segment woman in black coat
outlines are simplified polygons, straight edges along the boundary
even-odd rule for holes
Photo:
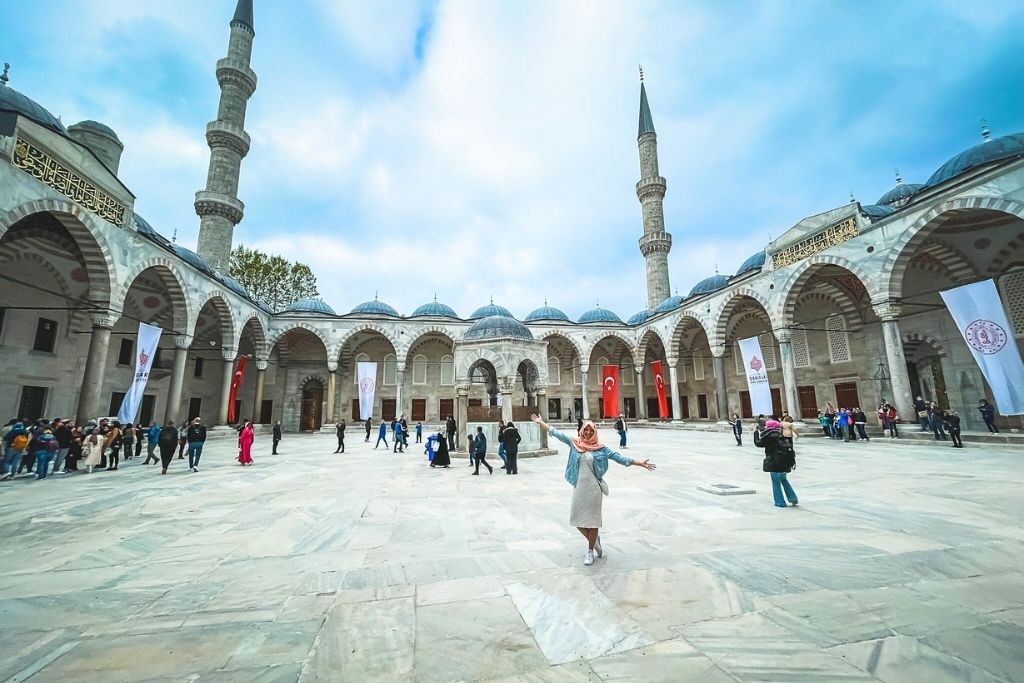
[[[161,457],[162,470],[162,474],[166,474],[170,463],[173,459],[175,451],[178,447],[179,435],[179,431],[176,427],[174,421],[169,421],[161,428],[158,439],[158,443]]]
[[[795,455],[790,441],[781,435],[781,423],[773,419],[768,419],[763,431],[755,431],[754,436],[756,446],[764,448],[765,454],[763,470],[771,474],[774,503],[777,507],[787,507],[786,500],[796,507],[798,503],[797,495],[788,481],[787,475],[795,466]]]
[[[444,433],[438,433],[436,438],[437,450],[434,455],[433,461],[431,464],[432,467],[438,467],[449,468],[450,464],[450,456],[448,443]]]

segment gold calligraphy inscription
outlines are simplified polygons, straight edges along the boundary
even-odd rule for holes
[[[855,217],[851,217],[795,244],[773,255],[772,260],[773,269],[778,269],[790,265],[824,250],[849,240],[859,235],[859,231]]]
[[[13,161],[14,165],[70,199],[78,203],[106,220],[119,226],[124,222],[125,207],[109,195],[21,137],[16,140]]]

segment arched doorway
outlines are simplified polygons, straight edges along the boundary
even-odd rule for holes
[[[318,378],[309,378],[302,387],[300,417],[300,431],[318,431],[322,424],[322,420],[324,396],[324,386]]]

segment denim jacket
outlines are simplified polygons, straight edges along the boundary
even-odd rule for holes
[[[578,479],[579,463],[581,455],[573,445],[570,437],[559,430],[552,427],[549,430],[549,435],[569,446],[569,455],[565,473],[565,480],[575,487]],[[598,480],[602,479],[608,468],[608,460],[610,459],[624,466],[632,466],[633,460],[605,447],[591,453],[594,461],[594,470]]]

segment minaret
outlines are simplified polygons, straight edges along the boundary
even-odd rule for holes
[[[244,205],[237,197],[241,161],[246,155],[250,146],[250,138],[244,129],[247,102],[256,89],[257,77],[250,67],[250,60],[254,33],[252,0],[239,0],[231,23],[227,57],[218,61],[216,71],[221,93],[217,118],[208,124],[206,135],[211,154],[206,189],[196,193],[195,210],[201,219],[197,252],[216,270],[227,273],[234,227],[243,219]]]
[[[643,225],[643,235],[639,241],[640,250],[646,260],[648,308],[653,309],[671,295],[669,279],[668,256],[672,242],[671,235],[665,231],[663,201],[666,190],[666,180],[659,175],[657,148],[657,139],[645,89],[642,67],[640,73],[641,84],[638,138],[641,178],[636,186],[636,193],[642,207]]]

